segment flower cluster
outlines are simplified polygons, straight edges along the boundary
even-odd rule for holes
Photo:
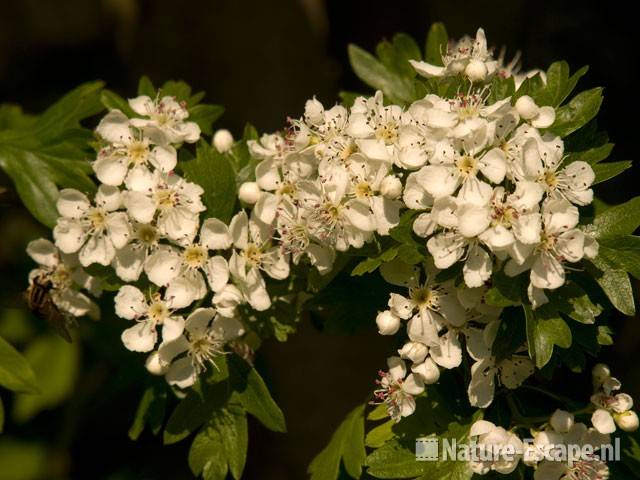
[[[604,480],[609,478],[609,468],[598,452],[611,444],[610,434],[616,431],[616,422],[621,429],[630,432],[638,430],[638,418],[636,413],[631,410],[633,403],[630,395],[618,394],[612,397],[612,392],[620,388],[620,382],[610,375],[609,367],[598,363],[593,369],[594,387],[597,393],[592,397],[592,407],[574,414],[563,410],[556,410],[542,427],[530,430],[533,436],[532,441],[525,442],[515,434],[484,420],[480,420],[471,425],[470,438],[476,441],[480,450],[489,450],[493,449],[493,453],[509,451],[515,453],[508,457],[497,455],[469,461],[473,473],[483,475],[493,471],[503,474],[508,474],[514,471],[521,460],[528,466],[535,468],[534,479],[539,480],[568,480],[575,479]],[[576,421],[576,415],[585,413],[595,408],[591,420],[592,426]]]

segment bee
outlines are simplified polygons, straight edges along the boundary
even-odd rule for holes
[[[51,326],[54,331],[69,343],[72,341],[69,329],[70,325],[73,323],[71,318],[61,312],[55,304],[51,295],[51,291],[54,287],[50,279],[42,275],[34,277],[25,293],[27,304],[31,311],[38,317],[44,320]]]

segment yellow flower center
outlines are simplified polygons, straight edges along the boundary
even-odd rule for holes
[[[378,140],[383,140],[386,145],[390,145],[396,142],[398,135],[398,125],[393,121],[388,122],[388,123],[378,126],[375,132],[375,135]]]
[[[368,182],[359,182],[355,187],[355,194],[357,198],[367,198],[373,196],[373,191],[371,187]]]
[[[186,248],[183,253],[183,257],[185,264],[192,268],[198,268],[204,266],[208,256],[206,250],[202,247],[197,245],[193,245]]]
[[[146,163],[150,151],[149,146],[147,142],[139,141],[134,141],[129,145],[128,150],[128,156],[132,162],[138,165]]]

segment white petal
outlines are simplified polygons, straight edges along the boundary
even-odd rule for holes
[[[225,258],[221,256],[215,256],[210,258],[205,267],[206,274],[210,287],[214,292],[218,292],[222,290],[228,282],[229,278],[229,267]]]
[[[167,318],[163,321],[162,330],[162,334],[163,342],[170,342],[179,338],[182,334],[184,330],[185,325],[185,321],[182,317],[178,316],[174,316]]]
[[[531,121],[531,125],[536,128],[541,128],[541,129],[550,127],[555,121],[555,111],[553,107],[549,106],[544,106],[539,108],[539,111],[537,117]]]
[[[476,245],[469,250],[467,259],[463,267],[464,280],[467,286],[473,288],[483,286],[488,281],[491,276],[492,270],[492,262],[488,253],[482,248]]]
[[[76,219],[81,217],[89,208],[91,205],[89,200],[86,195],[79,191],[74,189],[64,189],[59,192],[59,194],[56,205],[59,213],[62,217],[72,218]]]
[[[182,258],[177,252],[169,247],[159,248],[146,259],[144,266],[144,271],[151,282],[158,286],[165,286],[179,274],[182,263]]]
[[[34,240],[29,243],[26,249],[27,253],[34,261],[40,265],[50,267],[55,267],[59,262],[58,250],[52,242],[41,237],[40,239]]]
[[[123,248],[128,243],[131,236],[131,226],[127,214],[123,212],[115,212],[107,215],[107,217],[105,221],[108,237],[111,242],[116,249]]]
[[[429,252],[433,257],[435,266],[439,269],[444,269],[448,268],[460,259],[464,254],[466,243],[462,237],[451,232],[447,232],[433,236],[427,241],[427,248]]]
[[[417,365],[413,365],[411,368],[412,372],[420,377],[423,381],[427,385],[436,383],[440,377],[440,371],[437,365],[432,358],[428,357],[425,361]]]
[[[105,235],[95,235],[90,237],[80,251],[78,257],[81,264],[86,267],[94,263],[96,263],[107,266],[111,263],[115,256],[115,249],[110,239]]]
[[[445,67],[440,66],[436,66],[423,61],[409,60],[409,62],[418,73],[423,76],[429,78],[434,77],[438,77],[444,75]]]
[[[155,110],[154,103],[149,96],[144,95],[128,100],[129,105],[136,114],[143,116],[148,116]]]
[[[233,217],[229,226],[229,230],[234,246],[239,249],[245,249],[248,245],[249,240],[248,236],[249,232],[249,221],[246,212],[240,211]]]
[[[130,130],[128,117],[119,110],[118,109],[114,109],[104,116],[97,126],[96,131],[103,139],[110,143],[119,144],[129,144],[132,138]]]
[[[217,316],[212,323],[212,330],[218,334],[218,336],[226,342],[233,340],[241,336],[245,333],[244,327],[238,319],[234,318],[228,318]]]
[[[449,369],[455,368],[461,364],[462,360],[462,349],[458,337],[457,332],[450,330],[444,335],[440,337],[440,343],[430,349],[430,355],[436,363],[444,368]]]
[[[411,373],[406,378],[402,384],[402,390],[412,395],[419,395],[424,392],[425,388],[422,378],[418,375]]]
[[[135,325],[125,330],[121,335],[121,339],[126,348],[131,351],[138,352],[147,352],[153,350],[157,339],[157,334],[152,322],[140,322]]]
[[[53,230],[53,237],[55,241],[55,245],[63,252],[69,254],[77,252],[84,243],[86,239],[86,233],[79,221],[62,217],[58,219],[57,223]]]
[[[114,260],[113,265],[117,275],[121,279],[126,282],[133,282],[137,281],[142,271],[145,258],[145,252],[143,248],[140,248],[133,245],[128,245],[117,251]]]
[[[431,195],[435,198],[451,195],[455,192],[459,184],[459,177],[453,168],[442,166],[429,165],[422,168],[418,173],[418,180],[421,186]]]
[[[599,433],[606,434],[610,434],[616,431],[616,426],[614,420],[612,416],[607,410],[603,409],[597,409],[592,415],[591,420],[592,424],[596,429]]]
[[[510,389],[516,389],[528,378],[534,373],[534,366],[532,361],[528,358],[520,356],[512,356],[512,357],[504,360],[499,363],[500,377],[501,384]]]
[[[165,376],[166,380],[170,385],[174,385],[180,388],[185,389],[190,387],[197,381],[197,374],[189,357],[183,357],[172,363]]]
[[[137,318],[145,314],[147,310],[147,305],[143,293],[137,288],[126,284],[125,286],[121,287],[115,297],[115,312],[119,317],[130,320]]]
[[[498,148],[494,148],[485,154],[480,161],[480,169],[485,177],[487,177],[492,183],[501,183],[505,176],[507,167],[505,155],[503,151]]]
[[[128,171],[128,166],[124,158],[108,155],[103,157],[99,156],[97,160],[93,162],[92,167],[99,181],[105,184],[113,186],[118,186],[122,184]]]
[[[265,192],[259,198],[254,207],[253,212],[259,220],[267,224],[271,224],[276,216],[278,206],[280,203],[280,199],[277,195]]]
[[[224,250],[230,247],[232,242],[228,227],[221,220],[214,218],[208,218],[203,222],[200,233],[200,243],[209,250]]]
[[[557,289],[565,283],[565,272],[560,262],[554,257],[552,255],[543,253],[543,254],[538,255],[532,266],[530,275],[531,283],[534,287],[544,289]]]
[[[474,237],[479,235],[489,227],[491,220],[490,209],[487,207],[480,207],[472,205],[463,205],[457,210],[458,218],[458,229],[461,234],[466,237]]]
[[[161,171],[167,173],[173,171],[177,163],[177,153],[174,147],[169,145],[167,146],[156,146],[151,152],[149,160],[152,165]]]
[[[156,211],[156,205],[153,199],[141,192],[130,192],[123,192],[123,202],[132,218],[141,223],[151,223]]]

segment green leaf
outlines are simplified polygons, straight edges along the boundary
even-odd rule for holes
[[[143,394],[140,401],[132,424],[129,430],[128,435],[131,440],[137,440],[147,425],[155,436],[161,429],[165,415],[167,398],[167,392],[165,386],[160,384],[156,384],[147,388]]]
[[[631,274],[636,278],[640,279],[640,237],[628,235],[625,236],[604,238],[600,240],[599,257],[614,266]]]
[[[392,247],[383,252],[378,256],[373,258],[369,258],[362,261],[352,270],[351,275],[354,276],[360,276],[367,273],[372,273],[377,269],[384,263],[392,261],[398,254],[399,247]]]
[[[534,311],[529,305],[524,306],[527,330],[527,339],[530,357],[535,361],[537,368],[541,369],[548,363],[551,358],[554,346],[556,345],[563,348],[569,348],[572,343],[572,335],[569,327],[559,314],[547,305],[541,307]]]
[[[201,186],[205,190],[202,199],[207,209],[206,213],[208,217],[214,217],[228,223],[235,210],[236,200],[236,193],[235,174],[228,157],[218,152],[202,140],[197,147],[196,158],[182,163],[182,168],[187,179]]]
[[[595,323],[596,317],[602,313],[602,308],[592,302],[588,295],[581,287],[574,283],[567,283],[562,287],[550,293],[550,303],[559,310],[578,322],[589,324]]]
[[[156,97],[157,91],[155,87],[151,81],[148,76],[142,76],[139,81],[138,86],[138,95],[145,95],[151,97],[152,99]]]
[[[224,113],[224,108],[218,105],[204,104],[200,104],[193,107],[189,108],[189,116],[188,120],[192,121],[198,124],[201,130],[204,134],[211,135],[213,132],[212,124]]]
[[[129,105],[127,100],[122,97],[114,92],[106,89],[101,92],[100,98],[102,105],[106,108],[110,110],[117,109],[121,111],[130,118],[136,115],[133,111]]]
[[[396,103],[406,103],[411,102],[414,98],[414,87],[412,81],[402,77],[392,72],[372,55],[359,47],[355,45],[351,44],[348,48],[349,57],[352,68],[358,77],[368,85],[383,92],[385,97],[389,100]]]
[[[339,476],[341,460],[347,472],[351,477],[356,479],[360,478],[366,455],[364,443],[364,405],[360,405],[350,412],[333,435],[328,445],[314,458],[309,467],[308,472],[311,476],[311,480],[336,480]]]
[[[163,441],[165,445],[173,444],[185,438],[196,430],[210,418],[212,412],[226,404],[231,394],[230,388],[226,378],[228,374],[226,368],[222,361],[218,359],[217,364],[221,371],[216,373],[213,379],[202,379],[193,386],[187,395],[176,407],[167,421],[163,436]]]
[[[485,296],[486,302],[490,305],[498,307],[506,307],[520,305],[522,302],[523,281],[525,276],[509,277],[501,271],[492,276],[492,286],[487,292]]]
[[[565,165],[576,161],[584,161],[592,165],[592,166],[609,157],[614,146],[612,143],[605,143],[603,145],[579,152],[575,152],[569,153],[567,157],[564,161]]]
[[[47,461],[48,453],[45,445],[33,442],[20,441],[4,438],[0,440],[0,480],[36,480],[46,478],[51,478],[51,472],[48,468]]]
[[[0,433],[2,433],[4,429],[5,415],[4,407],[1,397],[0,400]]]
[[[425,62],[438,66],[443,66],[442,57],[447,51],[448,45],[448,35],[445,27],[443,23],[438,22],[431,25],[425,43]]]
[[[18,422],[25,422],[31,419],[40,411],[56,407],[70,396],[75,385],[79,371],[80,352],[77,344],[70,344],[57,335],[47,334],[39,337],[30,344],[25,351],[25,357],[34,368],[41,394],[21,394],[16,397],[13,407],[12,417]]]
[[[547,86],[538,97],[539,105],[550,105],[555,107],[561,104],[568,94],[566,91],[568,86],[569,74],[569,64],[565,61],[559,61],[553,63],[547,70],[546,74],[547,80]]]
[[[389,420],[375,427],[368,432],[365,438],[365,446],[372,448],[380,448],[386,442],[390,440],[394,437],[393,429],[392,428],[396,423],[393,419],[389,419]]]
[[[234,479],[239,480],[242,476],[246,461],[248,442],[248,430],[246,416],[243,408],[239,404],[230,403],[227,407],[218,409],[213,412],[210,420],[195,438],[192,444],[188,458],[190,467],[195,476],[202,473],[204,478],[224,478],[228,468]]]
[[[28,362],[23,356],[0,336],[0,386],[19,393],[37,393],[40,391],[37,383],[36,376]]]
[[[596,281],[600,286],[613,306],[622,313],[628,316],[635,316],[635,304],[633,295],[633,291],[629,277],[625,270],[621,269],[610,262],[606,257],[599,255],[590,261],[597,269],[589,269]],[[586,263],[588,268],[590,263]]]
[[[245,361],[234,356],[229,358],[229,363],[232,374],[232,384],[235,391],[240,402],[246,411],[258,419],[264,426],[273,431],[278,432],[286,432],[286,425],[284,415],[281,410],[272,397],[264,381],[256,369],[250,367]]]
[[[92,82],[80,86],[69,93],[49,108],[34,121],[29,123],[26,127],[0,131],[0,166],[14,182],[16,190],[22,201],[36,219],[47,226],[53,227],[58,216],[55,204],[58,194],[58,187],[74,188],[89,193],[95,190],[95,186],[88,175],[91,171],[91,166],[86,160],[88,156],[88,141],[92,136],[91,132],[80,129],[80,121],[103,110],[100,100],[102,82]]]
[[[574,97],[569,103],[556,110],[556,118],[554,123],[549,130],[557,135],[564,137],[579,129],[590,121],[598,113],[603,99],[601,86],[593,89],[582,92]]]
[[[595,179],[593,183],[594,185],[606,181],[619,175],[632,166],[632,161],[619,161],[615,162],[599,163],[592,166],[595,174]]]
[[[565,91],[565,98],[561,99],[563,101],[573,92],[579,81],[584,75],[588,72],[589,68],[588,66],[583,66],[578,70],[568,79],[567,84]]]
[[[623,204],[612,206],[596,217],[593,223],[594,227],[594,235],[598,239],[632,234],[640,225],[640,197],[636,197]]]

